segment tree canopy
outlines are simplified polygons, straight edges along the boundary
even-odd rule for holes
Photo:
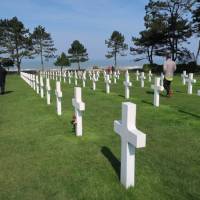
[[[141,32],[139,38],[133,38],[133,41],[136,47],[132,48],[131,51],[135,54],[140,54],[145,53],[148,55],[147,57],[150,63],[152,63],[152,58],[151,60],[152,55],[161,56],[167,53],[171,53],[173,61],[174,60],[192,59],[192,54],[187,48],[183,46],[184,43],[188,43],[188,39],[192,36],[192,21],[188,18],[188,14],[190,14],[194,4],[196,0],[150,0],[148,4],[147,4],[145,8],[146,14],[144,18],[144,22],[146,30]]]
[[[68,54],[67,58],[68,57],[70,61],[70,63],[76,63],[78,64],[78,68],[80,71],[80,64],[81,62],[85,62],[89,60],[87,50],[84,46],[85,45],[81,44],[78,40],[75,40],[71,45],[71,46],[68,51],[69,56]]]
[[[109,50],[108,51],[106,55],[107,59],[114,58],[114,66],[116,70],[117,64],[117,55],[125,56],[126,55],[125,52],[128,48],[128,46],[125,42],[125,37],[121,33],[117,31],[113,31],[112,35],[111,36],[108,40],[105,41],[105,43],[107,46]]]
[[[57,57],[57,59],[54,64],[55,64],[55,66],[61,67],[61,73],[63,68],[63,67],[67,67],[70,66],[70,62],[68,58],[64,52],[63,51],[59,57]]]
[[[55,46],[54,48],[54,43],[51,37],[50,33],[47,33],[44,27],[40,26],[36,27],[31,35],[31,37],[35,54],[38,55],[40,55],[42,70],[44,70],[44,62],[43,58],[45,58],[47,61],[49,58],[53,58],[55,56],[54,54],[56,50]]]
[[[33,58],[33,53],[32,42],[30,36],[29,30],[25,28],[23,22],[19,21],[17,17],[13,17],[13,18],[9,20],[9,19],[0,20],[0,40],[1,38],[0,47],[0,53],[2,54],[9,55],[10,57],[16,65],[18,70],[18,72],[20,72],[21,66],[21,62],[23,58]]]

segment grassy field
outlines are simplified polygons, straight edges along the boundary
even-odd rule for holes
[[[105,84],[101,81],[97,83],[97,92],[91,91],[92,83],[88,82],[82,91],[83,100],[86,104],[86,110],[83,115],[84,136],[80,138],[75,137],[70,123],[73,113],[71,100],[73,96],[73,85],[62,84],[63,97],[62,102],[63,114],[60,118],[56,113],[55,96],[55,82],[51,81],[52,91],[52,105],[46,106],[46,99],[42,99],[19,77],[15,75],[9,75],[7,81],[7,94],[0,97],[0,200],[14,199],[21,200],[37,200],[44,199],[49,200],[53,199],[58,200],[124,200],[128,199],[135,200],[181,200],[200,199],[200,98],[196,94],[197,89],[200,89],[200,77],[196,77],[198,81],[194,88],[194,95],[186,95],[186,86],[182,86],[180,76],[176,77],[173,85],[174,95],[171,99],[161,96],[160,102],[161,106],[158,108],[152,107],[153,93],[147,80],[144,89],[140,88],[139,83],[132,74],[133,87],[131,89],[131,102],[137,103],[137,128],[147,134],[147,147],[136,151],[136,186],[127,190],[119,182],[120,162],[120,138],[113,130],[113,121],[121,118],[121,102],[124,102],[124,88],[121,79],[117,85],[111,85],[111,94],[105,94]]]

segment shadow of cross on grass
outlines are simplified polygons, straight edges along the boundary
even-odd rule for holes
[[[184,114],[189,115],[196,118],[200,118],[200,115],[199,115],[192,113],[182,110],[180,110],[178,111]]]
[[[115,171],[115,173],[117,174],[119,181],[120,179],[120,164],[121,164],[120,162],[111,151],[110,149],[104,146],[101,148],[102,155],[103,154],[105,156],[112,166]]]

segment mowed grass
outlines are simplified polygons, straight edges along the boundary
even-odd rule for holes
[[[113,130],[113,121],[121,118],[121,103],[126,101],[124,97],[123,75],[117,84],[111,86],[111,94],[105,94],[105,85],[102,80],[97,83],[97,89],[94,93],[91,81],[87,81],[86,88],[81,89],[83,100],[86,104],[86,109],[83,115],[84,137],[76,137],[72,130],[71,121],[73,113],[72,101],[74,84],[62,83],[62,90],[63,94],[62,103],[63,114],[60,118],[56,113],[55,88],[55,81],[51,80],[52,92],[52,105],[46,106],[46,99],[41,99],[39,95],[15,74],[7,77],[7,94],[0,97],[0,200],[10,199],[25,200],[33,199],[77,200],[123,200],[129,199],[134,200],[179,200],[200,199],[200,97],[196,95],[197,89],[200,89],[200,76],[196,76],[198,82],[194,87],[194,95],[186,95],[186,86],[182,86],[180,76],[176,77],[173,83],[174,96],[170,98],[161,96],[159,109],[152,106],[153,94],[149,84],[146,79],[144,89],[140,88],[140,83],[135,81],[135,75],[131,73],[131,80],[133,84],[130,101],[137,104],[137,128],[147,134],[147,147],[136,150],[136,186],[127,190],[119,182],[120,164],[120,138]],[[80,79],[78,85],[82,85]]]

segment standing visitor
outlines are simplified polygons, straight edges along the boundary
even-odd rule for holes
[[[171,84],[173,80],[174,73],[176,69],[176,63],[172,60],[170,55],[167,55],[166,58],[166,60],[163,67],[164,75],[164,87],[167,93],[167,96],[170,97],[171,97],[173,93],[171,88]]]

